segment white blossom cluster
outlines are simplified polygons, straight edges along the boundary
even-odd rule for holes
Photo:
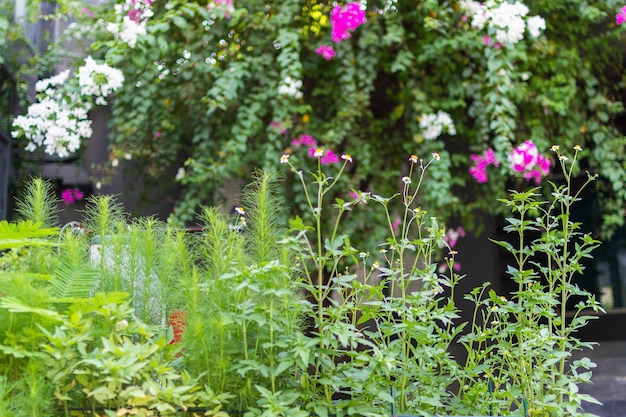
[[[152,0],[128,0],[123,4],[117,4],[114,6],[115,12],[118,17],[118,22],[109,22],[106,27],[108,31],[114,35],[118,39],[120,39],[127,44],[131,48],[135,47],[139,37],[146,34],[146,23],[149,18],[153,16],[152,5]]]
[[[95,105],[107,105],[106,98],[111,94],[122,86],[124,80],[123,73],[119,70],[111,67],[106,64],[99,64],[89,56],[85,59],[85,65],[79,68],[77,72],[78,82],[83,96],[95,96]]]
[[[278,88],[278,95],[285,95],[293,97],[297,99],[302,98],[303,94],[301,91],[302,84],[302,80],[295,80],[288,76],[281,82]]]
[[[64,71],[50,78],[38,81],[35,86],[37,93],[36,102],[30,105],[26,115],[17,116],[13,122],[14,129],[11,133],[14,138],[23,136],[29,141],[25,149],[32,152],[40,148],[47,154],[64,158],[69,156],[80,148],[83,139],[89,138],[92,134],[91,121],[88,117],[88,113],[92,106],[93,95],[97,104],[106,103],[105,97],[112,93],[120,87],[123,81],[123,76],[120,72],[105,65],[99,65],[89,56],[84,66],[78,69],[76,78],[69,79],[69,70]]]
[[[545,20],[540,16],[533,16],[527,17],[529,10],[527,6],[518,1],[513,3],[505,1],[491,0],[482,3],[471,0],[460,0],[460,7],[472,17],[472,26],[481,30],[487,25],[490,30],[494,32],[496,41],[503,45],[510,44],[514,44],[520,41],[524,38],[524,33],[527,29],[532,39],[540,36],[542,30],[546,29]]]
[[[451,135],[456,135],[456,130],[451,117],[447,112],[439,111],[437,113],[429,114],[422,114],[419,119],[420,121],[420,126],[424,139],[429,140],[435,139],[441,135],[444,131]]]

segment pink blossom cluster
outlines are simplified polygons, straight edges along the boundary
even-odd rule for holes
[[[620,13],[616,14],[616,24],[619,25],[624,24],[622,23],[626,22],[626,6],[625,6],[621,9]]]
[[[127,15],[130,20],[139,25],[144,18],[145,18],[144,13],[149,10],[152,5],[153,0],[131,0],[131,5],[132,3],[133,8],[128,11]]]
[[[543,176],[548,174],[552,162],[547,158],[540,154],[536,146],[531,140],[527,140],[512,151],[509,155],[509,161],[513,170],[524,174],[524,178],[528,181],[534,179],[537,185],[539,184]]]
[[[78,189],[78,188],[71,189],[67,188],[69,189],[64,189],[61,193],[61,197],[63,201],[64,201],[66,205],[70,205],[78,201],[82,200],[84,196],[83,192]]]
[[[359,2],[352,2],[343,7],[338,5],[333,8],[330,13],[330,18],[332,29],[331,38],[336,43],[351,37],[351,32],[366,22],[366,15],[365,11],[361,6]],[[333,46],[324,44],[315,50],[316,54],[320,55],[327,60],[331,59],[335,56],[335,52]]]
[[[488,180],[487,171],[487,167],[492,164],[499,167],[499,163],[496,158],[493,149],[489,148],[481,155],[471,155],[470,159],[475,162],[475,165],[469,169],[470,173],[475,180],[480,183],[486,183]]]
[[[324,150],[318,147],[317,140],[311,136],[306,134],[302,134],[291,142],[292,145],[297,147],[304,146],[308,148],[308,156],[312,158],[320,158],[320,162],[324,165],[331,164],[339,162],[339,156],[331,150]]]
[[[294,146],[305,146],[309,148],[316,148],[317,146],[317,141],[311,136],[306,134],[302,134],[297,138],[293,140],[292,140],[291,144]]]
[[[335,53],[334,48],[330,45],[326,45],[324,44],[315,50],[316,54],[320,55],[327,60],[328,60],[332,59],[335,55]]]
[[[337,6],[332,9],[330,13],[330,17],[332,28],[332,32],[331,36],[333,41],[337,43],[343,40],[350,38],[351,34],[350,32],[355,30],[357,27],[366,22],[365,13],[359,2],[350,2],[345,7]]]

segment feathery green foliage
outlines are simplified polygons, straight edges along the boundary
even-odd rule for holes
[[[52,227],[57,225],[58,219],[56,204],[57,200],[53,191],[53,184],[40,178],[32,178],[25,186],[23,195],[21,199],[17,201],[16,208],[22,220],[29,220],[35,223],[39,223],[44,227]]]
[[[44,238],[53,236],[58,233],[58,229],[52,227],[46,228],[42,227],[42,223],[36,223],[30,220],[26,220],[16,223],[10,223],[6,221],[0,221],[0,250],[4,250],[8,249],[17,248],[24,246],[56,246],[57,242]]]

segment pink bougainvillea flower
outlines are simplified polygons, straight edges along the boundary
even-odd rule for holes
[[[327,60],[331,59],[335,56],[335,52],[333,47],[328,45],[323,45],[318,48],[315,51],[316,54],[320,55]]]
[[[473,178],[479,183],[484,183],[488,182],[487,169],[488,166],[491,165],[499,166],[499,163],[496,158],[493,150],[489,148],[481,155],[471,155],[470,159],[475,162],[475,165],[470,168],[469,171]]]
[[[65,204],[68,205],[74,204],[75,202],[80,201],[84,198],[84,193],[80,190],[77,188],[72,189],[68,188],[69,189],[64,189],[61,193],[61,197]]]
[[[143,13],[141,10],[137,9],[130,9],[127,15],[130,20],[137,24],[139,24]]]
[[[321,158],[320,163],[325,165],[327,164],[331,164],[339,162],[339,157],[331,150],[329,150],[325,152]]]
[[[74,189],[73,192],[73,193],[75,200],[79,201],[83,199],[84,195],[84,193],[78,189]]]
[[[335,6],[330,13],[330,17],[332,28],[331,38],[336,43],[346,39],[350,38],[352,32],[359,26],[366,22],[365,11],[361,7],[360,2],[350,2],[345,7]]]
[[[509,160],[513,169],[517,172],[523,172],[532,167],[537,159],[538,155],[538,150],[535,144],[531,141],[527,140],[512,151],[509,156]]]
[[[513,170],[517,172],[523,173],[524,178],[528,181],[534,179],[537,185],[539,184],[543,176],[549,174],[549,170],[552,164],[552,161],[540,154],[536,146],[531,140],[528,140],[517,147],[513,149],[509,155],[509,162]]]
[[[312,136],[304,134],[302,134],[297,138],[293,140],[292,140],[291,144],[294,146],[305,146],[311,148],[316,148],[317,146],[317,142]]]
[[[61,196],[66,205],[70,205],[74,203],[75,201],[73,194],[71,189],[66,189],[62,191]]]
[[[625,6],[621,9],[620,13],[616,14],[616,24],[619,25],[624,24],[622,23],[626,22],[626,6]]]

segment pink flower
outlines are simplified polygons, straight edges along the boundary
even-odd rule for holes
[[[534,179],[537,185],[539,184],[543,176],[549,174],[549,170],[552,163],[549,159],[540,154],[536,146],[531,140],[527,140],[512,151],[509,155],[509,162],[513,170],[517,172],[523,173],[524,178],[528,181]]]
[[[158,138],[160,138],[162,136],[161,132],[158,131],[154,133],[154,136]]]
[[[331,150],[327,150],[321,158],[320,162],[325,165],[329,164],[333,164],[339,162],[339,157]]]
[[[78,188],[71,189],[67,188],[69,189],[64,189],[61,193],[61,197],[65,203],[66,205],[70,205],[78,201],[82,200],[84,196],[83,192],[78,189]]]
[[[619,25],[624,24],[622,23],[626,22],[626,6],[624,6],[621,10],[616,16],[616,24]]]
[[[483,38],[483,41],[486,46],[489,46],[491,42],[490,37],[487,35],[486,34]]]
[[[315,51],[316,54],[320,55],[327,60],[329,60],[335,56],[335,52],[332,46],[327,45],[323,45],[318,48]]]
[[[62,191],[61,196],[66,205],[70,205],[74,203],[75,201],[73,194],[71,189],[66,189]]]
[[[137,9],[130,9],[127,15],[131,21],[136,22],[134,23],[139,24],[143,13],[141,10]]]
[[[499,161],[496,159],[494,151],[490,148],[481,155],[471,155],[470,159],[475,162],[475,165],[469,169],[469,171],[473,178],[479,183],[484,183],[488,182],[487,169],[488,166],[491,165],[499,166]]]
[[[487,165],[492,164],[496,166],[497,168],[499,165],[499,160],[498,162],[495,156],[495,153],[492,148],[488,148],[483,154],[483,158],[485,162]]]
[[[303,146],[315,148],[317,147],[317,142],[312,136],[304,134],[302,134],[296,139],[292,140],[291,144],[294,146]]]
[[[74,197],[77,201],[79,201],[83,199],[84,195],[84,193],[78,189],[74,189],[73,191]]]
[[[337,6],[332,9],[330,13],[330,17],[332,28],[331,38],[335,43],[350,38],[351,34],[357,27],[366,22],[365,14],[365,10],[361,9],[359,2],[350,2],[345,7]]]

